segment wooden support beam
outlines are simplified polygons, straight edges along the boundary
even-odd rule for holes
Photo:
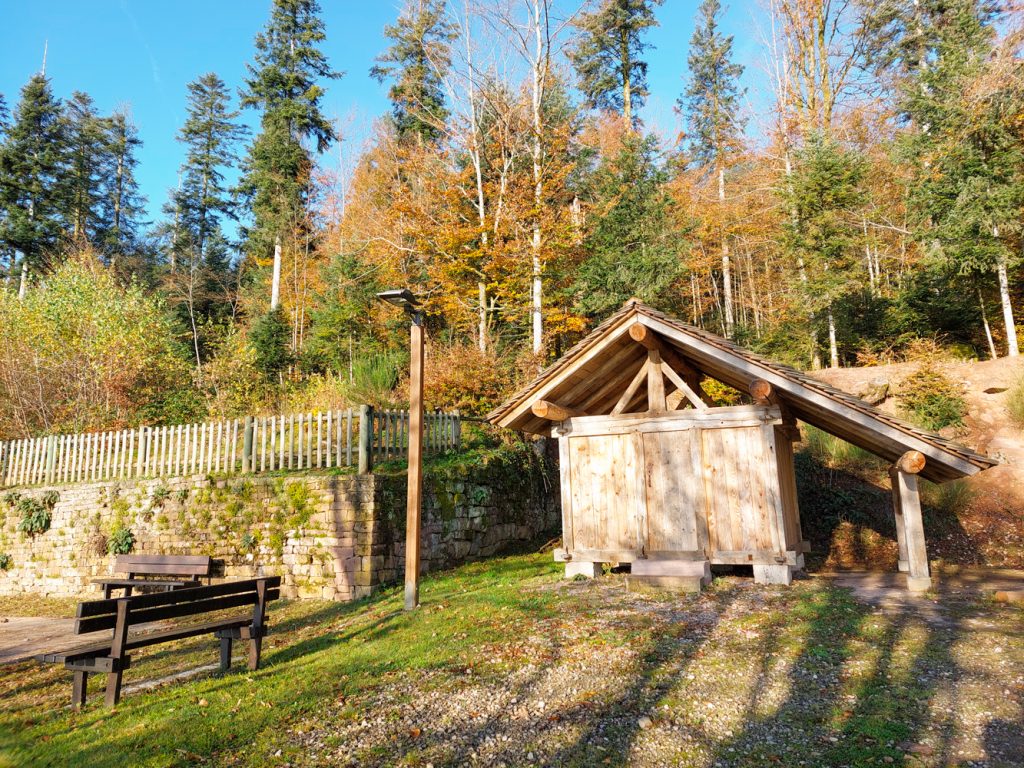
[[[563,406],[553,402],[545,400],[537,400],[532,404],[531,409],[533,413],[537,416],[551,421],[560,422],[573,417],[587,415],[583,411]]]
[[[649,360],[645,362],[638,371],[629,385],[612,410],[610,414],[615,415],[620,414],[633,398],[640,386],[647,377],[650,365]]]
[[[931,584],[919,494],[917,473],[924,468],[924,460],[908,455],[917,452],[912,451],[905,455],[889,470],[892,481],[893,506],[896,519],[897,535],[900,547],[900,559],[906,563],[907,581],[908,589],[912,591],[925,591],[930,588]],[[904,463],[909,469],[917,468],[916,472],[908,472],[899,465]]]
[[[667,363],[663,361],[661,365],[662,371],[667,378],[680,390],[696,409],[705,411],[708,407],[704,401],[682,378],[677,375]]]
[[[647,379],[648,389],[648,410],[654,412],[662,412],[667,411],[664,376],[660,352],[656,349],[648,348],[648,375]]]

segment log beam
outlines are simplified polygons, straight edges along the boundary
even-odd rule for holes
[[[797,443],[802,440],[802,436],[796,423],[796,419],[780,396],[776,388],[768,381],[761,379],[753,379],[748,388],[748,393],[756,404],[764,406],[777,406],[780,410],[780,414],[783,420],[782,430],[784,435],[792,442]]]
[[[544,400],[537,400],[532,404],[531,409],[534,414],[540,418],[556,422],[560,422],[573,417],[582,416],[587,415],[582,411],[566,407],[550,401]]]
[[[632,339],[649,350],[658,350],[660,345],[654,332],[641,323],[637,322],[630,326],[629,330],[629,334]]]

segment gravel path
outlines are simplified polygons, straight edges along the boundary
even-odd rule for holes
[[[569,614],[535,623],[534,632],[467,653],[465,666],[382,676],[376,685],[293,727],[288,737],[307,765],[654,766],[854,766],[869,765],[1018,767],[1024,765],[1024,613],[969,596],[940,596],[942,622],[918,604],[869,605],[817,578],[786,588],[757,587],[746,580],[723,580],[700,596],[646,595],[627,592],[622,578],[612,576],[591,582],[567,582],[541,587],[571,594]]]

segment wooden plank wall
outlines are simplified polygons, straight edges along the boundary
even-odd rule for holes
[[[358,452],[359,408],[154,427],[96,433],[66,434],[0,442],[0,484],[7,486],[98,481],[129,478],[333,468],[353,465]],[[376,460],[402,459],[408,454],[409,414],[407,410],[372,410],[371,449]],[[424,451],[435,453],[458,449],[461,444],[461,423],[459,414],[436,412],[425,414]],[[249,456],[243,456],[248,445]]]
[[[772,424],[706,427],[702,422],[680,430],[676,421],[676,429],[668,432],[669,424],[642,424],[642,431],[595,434],[601,428],[595,424],[590,434],[580,434],[575,430],[561,437],[563,498],[569,509],[563,511],[567,551],[595,551],[696,553],[706,551],[714,562],[748,562],[747,554],[761,558],[786,551],[798,551],[800,536],[791,444]]]

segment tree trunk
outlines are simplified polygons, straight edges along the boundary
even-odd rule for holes
[[[275,236],[274,256],[272,278],[270,310],[273,310],[277,308],[280,302],[280,287],[282,254],[281,239],[279,234]]]
[[[541,250],[542,238],[541,214],[543,199],[542,158],[543,154],[542,139],[542,103],[546,68],[543,56],[544,51],[542,42],[540,8],[540,0],[533,0],[533,21],[535,36],[535,45],[532,66],[532,105],[533,137],[532,156],[534,191],[533,229],[532,236],[532,348],[534,354],[540,354],[543,344],[543,324],[542,305],[543,291]]]
[[[725,337],[733,338],[735,326],[735,316],[732,286],[732,272],[731,268],[729,246],[724,226],[721,226],[721,252],[723,283],[723,299],[725,319]],[[724,176],[724,168],[718,167],[718,193],[720,208],[720,216],[724,216],[725,187]]]
[[[999,260],[997,269],[999,282],[1000,297],[1006,334],[1007,352],[1010,357],[1015,357],[1019,355],[1019,350],[1010,294],[1009,290],[1007,262],[1005,256]]]
[[[629,46],[628,32],[623,28],[620,32],[619,48],[622,79],[623,103],[623,116],[626,132],[632,132],[632,107],[631,84],[631,60]]]
[[[478,281],[478,347],[481,352],[487,352],[487,293],[486,284],[482,281]]]
[[[831,306],[828,310],[829,345],[830,355],[830,368],[839,368],[839,360],[834,317]]]
[[[19,300],[23,300],[25,297],[27,292],[28,278],[28,270],[27,261],[23,258],[18,296]]]
[[[983,298],[980,288],[978,288],[977,292],[983,325],[989,349],[991,359],[997,359],[998,356],[987,315]]]

